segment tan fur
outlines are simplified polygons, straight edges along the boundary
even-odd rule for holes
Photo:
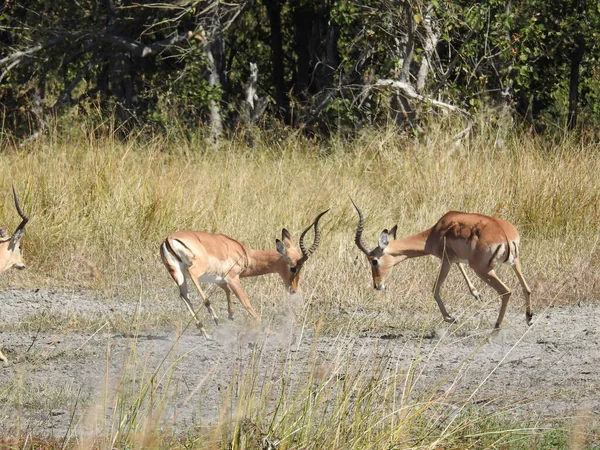
[[[22,221],[11,237],[3,228],[0,228],[0,273],[1,273],[13,267],[19,269],[26,269],[23,259],[20,245],[20,241],[25,227],[29,219],[22,211],[15,191],[13,187],[13,193],[16,211],[22,219]],[[0,361],[7,361],[6,357],[0,351]]]
[[[300,271],[304,263],[316,248],[319,240],[318,220],[325,213],[321,213],[315,220],[302,234],[300,240],[300,247],[303,248],[303,238],[307,231],[314,226],[315,230],[315,242],[310,250],[299,252],[290,234],[286,229],[282,229],[282,240],[276,240],[276,250],[254,250],[246,247],[234,239],[222,234],[215,234],[201,231],[181,230],[169,235],[160,248],[161,257],[169,273],[179,287],[181,297],[204,336],[210,338],[189,301],[186,278],[191,278],[214,321],[219,322],[216,314],[200,285],[200,278],[213,281],[226,292],[229,318],[233,320],[233,306],[230,295],[232,291],[254,319],[260,322],[260,317],[255,311],[241,285],[241,278],[265,275],[269,273],[278,273],[287,289],[293,294],[299,290]]]
[[[362,213],[355,203],[359,218],[359,224],[355,240],[360,249],[367,255],[371,268],[374,288],[384,290],[386,277],[393,266],[409,258],[432,255],[442,259],[441,269],[434,288],[434,297],[445,321],[456,322],[447,312],[440,296],[440,289],[448,274],[452,263],[457,263],[473,296],[481,300],[481,296],[469,279],[462,264],[468,264],[482,280],[496,290],[501,297],[501,308],[494,328],[500,328],[511,293],[509,289],[497,276],[494,269],[497,264],[506,263],[511,265],[523,289],[526,307],[526,321],[530,326],[532,317],[530,302],[530,290],[522,274],[519,256],[519,235],[515,227],[507,221],[494,217],[477,214],[452,211],[447,213],[431,228],[423,232],[397,240],[386,230],[382,232],[379,245],[372,250],[367,249],[362,238],[363,220]]]

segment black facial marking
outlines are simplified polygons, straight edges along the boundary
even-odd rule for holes
[[[290,267],[290,271],[293,273],[296,273],[297,271],[297,267],[293,266],[294,267]]]

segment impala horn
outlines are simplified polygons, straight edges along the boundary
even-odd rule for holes
[[[364,253],[368,255],[370,252],[367,247],[366,243],[362,237],[362,233],[364,228],[364,217],[360,209],[354,201],[350,198],[351,201],[357,211],[359,218],[358,224],[355,237],[355,242],[358,248]]]
[[[13,185],[13,193],[15,204],[16,209],[19,215],[23,219],[13,234],[9,247],[9,250],[13,250],[18,243],[22,237],[24,230],[24,228],[29,220],[28,216],[25,215],[21,209],[17,195]]]
[[[319,245],[321,236],[320,231],[318,227],[318,223],[320,219],[323,215],[329,211],[329,208],[328,210],[321,212],[316,218],[311,225],[304,230],[301,235],[299,241],[299,246],[303,256],[298,262],[298,264],[302,263],[308,259],[312,255]],[[307,251],[304,244],[304,238],[306,234],[314,225],[314,241],[311,247]]]

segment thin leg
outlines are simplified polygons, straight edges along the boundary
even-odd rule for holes
[[[229,286],[231,290],[234,294],[240,301],[250,314],[255,320],[260,321],[260,316],[256,313],[251,305],[249,300],[242,287],[240,282],[237,278],[229,281]]]
[[[224,284],[219,284],[219,287],[225,291],[226,297],[227,299],[228,317],[231,320],[235,319],[234,318],[233,307],[233,303],[231,299],[231,290],[228,286],[227,284],[223,283]]]
[[[456,263],[459,268],[464,278],[471,293],[477,300],[481,301],[483,300],[483,296],[478,292],[468,276],[462,263]]]
[[[188,296],[187,283],[184,281],[179,287],[180,292],[180,296],[186,305],[189,311],[192,315],[194,319],[195,323],[197,327],[201,332],[205,338],[210,339],[210,337],[201,321],[199,320],[190,300],[189,300]]]
[[[184,273],[185,267],[169,252],[166,244],[162,244],[160,248],[161,257],[169,273],[178,286],[181,298],[184,302],[194,319],[196,325],[206,339],[211,339],[202,323],[198,318],[191,302],[188,297],[188,291],[186,279]],[[203,298],[204,298],[204,294],[200,291]]]
[[[448,274],[451,267],[451,262],[446,258],[442,258],[442,262],[440,270],[434,289],[434,297],[437,303],[445,322],[456,323],[456,320],[451,317],[447,312],[444,305],[440,295],[440,289],[446,278]]]
[[[0,351],[0,361],[6,362],[8,361],[5,355]]]
[[[533,314],[532,315],[530,300],[531,291],[526,282],[523,276],[519,259],[515,259],[512,267],[522,287],[525,298],[526,312],[526,323],[531,327]]]
[[[509,288],[498,278],[493,269],[486,273],[482,273],[476,272],[479,277],[485,282],[497,291],[501,298],[501,306],[499,314],[497,321],[495,325],[495,330],[499,329],[503,320],[511,293]]]
[[[203,291],[200,285],[199,280],[200,275],[196,274],[193,270],[190,270],[190,276],[196,287],[202,299],[204,305],[213,319],[216,325],[218,325],[218,318],[212,306],[210,301]]]

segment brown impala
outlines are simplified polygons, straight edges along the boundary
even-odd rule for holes
[[[396,240],[397,225],[390,230],[385,229],[380,235],[378,245],[370,251],[362,236],[364,225],[364,217],[359,207],[352,201],[358,213],[359,219],[355,239],[356,246],[367,256],[371,266],[374,288],[380,290],[384,289],[386,277],[391,267],[409,258],[432,255],[442,259],[440,272],[434,288],[434,297],[446,322],[456,322],[447,312],[440,296],[440,289],[448,274],[452,263],[457,264],[473,296],[478,299],[483,299],[466,274],[463,264],[467,263],[482,280],[497,291],[501,298],[501,307],[494,329],[499,329],[503,320],[511,291],[497,276],[494,269],[497,264],[505,263],[511,265],[522,287],[525,296],[526,320],[529,326],[533,322],[530,304],[530,290],[523,276],[519,259],[519,235],[515,227],[508,222],[499,218],[476,214],[451,211],[442,216],[432,228],[411,236]]]
[[[296,248],[290,234],[286,229],[282,229],[282,240],[276,239],[276,250],[254,250],[246,247],[237,241],[225,235],[198,231],[183,230],[170,234],[160,247],[161,257],[168,271],[179,287],[180,295],[191,313],[197,326],[206,338],[211,339],[197,316],[189,299],[186,278],[186,273],[196,286],[205,305],[217,325],[218,319],[213,308],[200,286],[200,282],[215,283],[226,292],[229,318],[233,320],[233,307],[230,295],[232,291],[254,319],[260,322],[260,317],[254,310],[242,287],[240,278],[259,276],[278,272],[290,294],[297,292],[301,268],[306,261],[317,248],[320,240],[320,232],[318,226],[319,220],[328,210],[319,214],[311,225],[302,232],[299,241],[300,253]],[[314,225],[314,241],[311,247],[307,250],[304,243],[304,236]]]
[[[11,237],[4,228],[0,227],[0,273],[1,273],[12,267],[19,269],[25,269],[25,265],[23,261],[20,245],[20,241],[23,235],[25,225],[26,225],[29,219],[21,210],[17,195],[13,186],[13,193],[15,205],[17,212],[22,219],[22,220]],[[0,360],[6,361],[6,357],[0,352]]]

